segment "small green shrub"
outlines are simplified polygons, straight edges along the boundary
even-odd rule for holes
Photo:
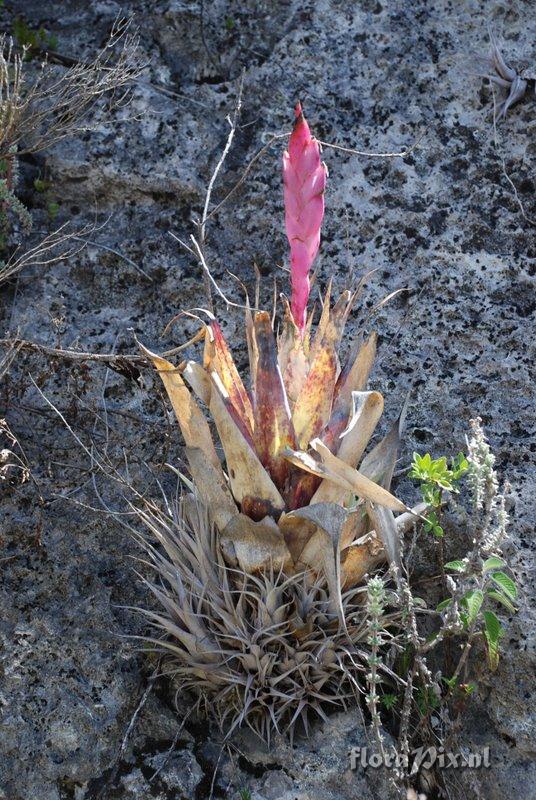
[[[485,651],[488,670],[495,671],[499,664],[501,640],[504,636],[504,627],[498,615],[501,609],[515,614],[518,591],[502,551],[509,521],[506,509],[507,483],[501,489],[494,466],[495,459],[483,431],[480,418],[471,422],[471,434],[467,440],[467,454],[460,453],[452,459],[414,453],[409,476],[419,482],[423,499],[429,506],[423,530],[433,533],[442,552],[445,532],[440,523],[441,512],[457,497],[455,505],[459,517],[466,520],[471,547],[462,557],[445,563],[440,559],[442,583],[448,595],[434,609],[415,596],[407,578],[411,571],[404,559],[399,574],[395,574],[398,591],[389,593],[391,601],[402,613],[402,629],[377,631],[369,609],[370,645],[374,640],[390,646],[370,651],[375,663],[368,677],[372,695],[382,689],[381,697],[366,697],[371,716],[371,724],[382,753],[384,746],[377,716],[380,708],[398,721],[397,754],[405,756],[414,748],[450,738],[451,745],[461,710],[477,690],[481,671],[487,664],[480,659],[470,659],[471,654]],[[398,651],[393,682],[385,679],[387,653]],[[411,772],[403,766],[395,769],[395,778],[406,787],[411,786]],[[376,577],[368,581],[369,596],[376,591]],[[434,651],[434,675],[430,669],[426,659]],[[429,631],[429,618],[436,619],[433,632]],[[452,642],[456,643],[457,658],[453,658]],[[436,721],[432,728],[432,716]]]
[[[51,33],[42,27],[35,29],[29,26],[27,22],[19,16],[13,21],[12,28],[12,34],[14,39],[18,46],[24,50],[24,59],[29,60],[40,51],[47,50],[57,50],[58,42],[56,35]]]

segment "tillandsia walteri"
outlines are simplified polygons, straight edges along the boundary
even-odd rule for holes
[[[284,316],[279,337],[275,337],[269,312],[246,310],[245,329],[248,349],[251,385],[247,390],[217,321],[211,314],[205,327],[203,364],[190,361],[178,367],[146,350],[160,374],[183,432],[190,472],[200,498],[207,506],[220,533],[222,549],[229,562],[251,574],[269,565],[291,572],[305,568],[323,570],[330,584],[334,606],[340,607],[339,586],[355,585],[371,567],[387,557],[396,563],[398,542],[397,525],[406,523],[409,509],[389,491],[403,424],[403,414],[385,438],[363,459],[363,455],[384,409],[381,393],[366,389],[376,350],[376,334],[357,342],[341,370],[337,353],[347,319],[360,290],[345,290],[333,305],[329,282],[319,322],[313,336],[313,313],[307,314],[309,271],[318,250],[323,213],[326,170],[320,159],[320,151],[298,104],[294,128],[283,163],[286,228],[291,247],[292,301],[284,301]],[[221,464],[198,399],[209,409],[222,445],[225,465]],[[392,512],[403,514],[398,524]]]
[[[348,289],[332,303],[330,280],[315,331],[312,311],[308,313],[309,273],[319,248],[327,170],[321,161],[319,144],[312,135],[298,103],[294,126],[283,162],[286,233],[290,243],[291,301],[283,299],[283,318],[276,336],[269,313],[246,306],[245,333],[249,357],[250,381],[247,389],[216,319],[210,313],[203,328],[204,348],[202,364],[190,360],[177,366],[144,348],[163,380],[184,437],[190,474],[198,501],[204,506],[218,536],[212,542],[214,558],[230,570],[225,579],[229,585],[248,578],[257,582],[249,588],[255,594],[267,575],[289,581],[294,600],[282,592],[277,602],[287,609],[276,624],[289,624],[298,591],[295,582],[305,573],[310,586],[324,585],[321,615],[312,599],[302,602],[314,615],[292,629],[305,646],[320,619],[349,635],[347,592],[354,592],[366,574],[384,560],[398,565],[400,530],[412,524],[421,509],[411,510],[391,493],[390,486],[404,422],[404,410],[384,439],[364,455],[383,411],[383,395],[366,389],[376,350],[376,333],[356,341],[342,368],[337,357],[346,321],[361,291],[359,286]],[[173,646],[191,666],[192,653],[178,635],[186,630],[206,647],[214,647],[214,635],[192,630],[183,613],[175,616],[172,628],[161,626],[177,640]],[[198,401],[208,408],[224,452],[221,463],[207,422]],[[301,701],[285,695],[292,714]],[[176,542],[168,551],[180,560]],[[266,654],[261,648],[258,654],[261,663]],[[164,606],[170,614],[169,595]]]
[[[228,735],[244,723],[268,742],[274,732],[291,734],[297,722],[307,734],[310,718],[325,718],[325,709],[349,706],[359,694],[359,686],[365,683],[366,649],[369,631],[361,586],[346,591],[341,595],[345,627],[332,614],[323,576],[311,577],[310,573],[283,574],[272,566],[250,575],[227,565],[206,508],[191,494],[169,503],[165,511],[149,505],[138,513],[159,546],[142,539],[159,581],[148,584],[161,606],[161,612],[143,611],[165,638],[145,638],[146,644],[165,657],[162,673],[171,676],[176,692],[193,691],[198,697],[200,705]],[[388,627],[400,620],[398,609],[382,612],[378,624]]]

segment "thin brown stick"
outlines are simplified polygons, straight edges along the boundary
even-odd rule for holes
[[[230,126],[230,130],[223,150],[209,181],[205,197],[201,220],[196,225],[197,233],[196,237],[191,236],[203,267],[206,292],[209,310],[213,312],[213,307],[211,285],[214,285],[220,295],[222,294],[212,278],[207,266],[205,258],[206,228],[207,218],[214,186],[219,173],[231,148],[236,131],[242,105],[242,97],[244,81],[244,71],[240,79],[235,110],[233,117],[227,117]]]
[[[36,342],[15,337],[0,339],[0,347],[7,347],[7,354],[0,363],[0,378],[5,365],[9,366],[16,352],[23,350],[37,352],[44,355],[68,360],[101,362],[107,365],[120,367],[128,363],[137,364],[141,366],[152,366],[144,355],[107,353],[97,353],[52,347]],[[170,357],[201,340],[203,336],[199,333],[183,344],[163,352],[163,357]],[[230,302],[231,305],[237,305]]]
[[[0,339],[0,346],[15,347],[20,350],[27,350],[40,353],[44,355],[78,361],[88,361],[103,362],[107,364],[113,363],[118,364],[126,362],[140,364],[144,365],[149,363],[145,357],[141,355],[120,355],[112,353],[95,353],[80,351],[63,349],[50,347],[39,343],[17,338],[11,339]]]

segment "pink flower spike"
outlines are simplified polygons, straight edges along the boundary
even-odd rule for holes
[[[324,193],[327,171],[320,158],[320,146],[311,133],[298,101],[295,110],[296,118],[293,131],[290,137],[288,149],[283,155],[283,171],[286,233],[289,241],[291,252],[291,309],[293,318],[302,335],[306,324],[307,304],[310,291],[309,272],[319,249],[321,225],[324,213]]]

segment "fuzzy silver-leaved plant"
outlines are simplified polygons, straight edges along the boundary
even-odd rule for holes
[[[310,581],[304,573],[289,575],[274,569],[253,575],[226,565],[219,546],[217,532],[205,509],[193,495],[186,495],[163,510],[151,504],[139,510],[140,517],[157,544],[142,540],[157,579],[147,582],[162,610],[144,610],[156,633],[145,639],[148,649],[156,651],[162,658],[161,671],[170,676],[178,694],[190,689],[228,735],[244,724],[269,742],[274,733],[293,733],[298,722],[307,733],[311,718],[325,718],[325,709],[344,708],[357,698],[369,660],[366,646],[371,633],[364,600],[365,588],[353,588],[341,594],[346,624],[343,628],[331,612],[327,582],[320,578]],[[395,622],[399,613],[386,611],[384,598],[374,614],[376,632]],[[379,660],[373,667],[378,679],[383,668]]]

